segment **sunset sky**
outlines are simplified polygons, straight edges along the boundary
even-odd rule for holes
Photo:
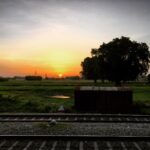
[[[10,76],[19,75],[21,76],[29,74],[31,75],[35,73],[39,75],[58,76],[58,74],[63,74],[63,76],[74,75],[78,75],[81,70],[80,65],[84,58],[90,55],[91,48],[97,48],[104,42],[108,42],[116,37],[125,36],[131,37],[131,39],[140,42],[145,42],[150,46],[150,0],[0,0],[0,76]]]

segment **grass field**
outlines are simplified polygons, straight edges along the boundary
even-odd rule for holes
[[[4,82],[0,82],[0,112],[57,112],[59,107],[63,105],[67,113],[68,112],[74,112],[75,110],[73,109],[74,101],[74,90],[76,86],[87,85],[94,85],[93,81],[77,80],[51,80],[35,81],[13,80],[9,80],[11,81]],[[143,83],[129,83],[125,86],[129,86],[133,89],[133,93],[134,105],[139,108],[141,113],[149,113],[150,115],[150,85],[147,85]],[[50,96],[54,96],[56,95],[63,95],[71,97],[67,99],[50,98],[52,97]],[[114,86],[110,83],[108,83],[102,84],[100,81],[96,84],[99,86]]]

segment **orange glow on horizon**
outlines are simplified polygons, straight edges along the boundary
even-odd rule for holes
[[[31,35],[29,38],[17,39],[13,41],[13,40],[8,42],[10,43],[5,42],[0,45],[0,52],[1,56],[0,63],[0,76],[18,76],[33,75],[36,71],[38,76],[39,75],[43,76],[47,75],[47,77],[58,77],[58,74],[63,74],[63,77],[70,76],[79,76],[80,74],[81,69],[81,65],[80,65],[84,58],[90,55],[90,49],[92,45],[96,45],[96,41],[95,39],[83,37],[83,36],[80,32],[79,36],[76,31],[70,31],[67,27],[67,31],[63,31],[62,30],[63,34],[60,34],[57,29],[54,33],[48,32],[49,30],[38,32],[37,31],[38,35],[36,34]],[[78,41],[75,40],[78,39]],[[74,35],[73,37],[71,36]]]
[[[35,74],[38,75],[45,77],[45,76],[50,77],[60,77],[73,76],[80,75],[80,72],[81,68],[79,64],[79,66],[75,64],[70,66],[66,66],[66,69],[65,67],[59,70],[59,68],[57,71],[57,68],[51,67],[51,63],[50,65],[44,65],[41,63],[33,63],[29,61],[21,60],[0,60],[0,68],[1,66],[0,72],[0,76],[18,76],[35,75]],[[60,74],[60,70],[62,71]]]
[[[0,40],[0,57],[1,55],[0,64],[0,76],[16,76],[34,75],[36,71],[38,75],[50,77],[58,77],[58,74],[63,74],[63,77],[70,76],[80,76],[81,67],[80,65],[84,58],[90,55],[90,50],[93,45],[97,45],[96,40],[92,37],[85,37],[84,33],[79,32],[75,29],[69,28],[64,25],[57,24],[55,30],[51,31],[49,25],[33,31],[29,37],[23,36],[22,38],[18,38],[2,42]]]

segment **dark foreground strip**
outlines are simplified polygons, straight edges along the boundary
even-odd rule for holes
[[[1,135],[0,138],[0,150],[50,150],[150,150],[150,137],[136,137],[138,136],[132,137],[128,136],[124,137],[120,137],[98,136],[90,136],[92,135],[83,136],[77,135],[79,136],[71,135],[73,136],[69,135],[68,136],[64,135],[59,135],[55,136],[49,135]]]

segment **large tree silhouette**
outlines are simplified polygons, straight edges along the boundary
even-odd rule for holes
[[[94,66],[90,68],[90,70],[87,68],[86,72],[90,72],[91,73],[96,71],[94,70],[98,70],[98,77],[100,78],[107,79],[107,80],[115,82],[116,85],[120,85],[121,81],[125,81],[134,80],[140,75],[146,74],[148,70],[149,66],[150,58],[150,54],[149,49],[146,43],[139,43],[135,41],[131,41],[128,37],[122,37],[120,38],[116,38],[111,41],[107,43],[104,43],[97,49],[92,50],[92,55],[91,59],[97,58],[98,62],[97,66],[93,65]],[[89,65],[82,65],[82,69],[85,70],[85,67]],[[84,70],[82,74],[86,77],[88,77],[84,74]],[[83,61],[82,64],[86,63],[87,62]],[[99,69],[94,69],[97,68]]]

